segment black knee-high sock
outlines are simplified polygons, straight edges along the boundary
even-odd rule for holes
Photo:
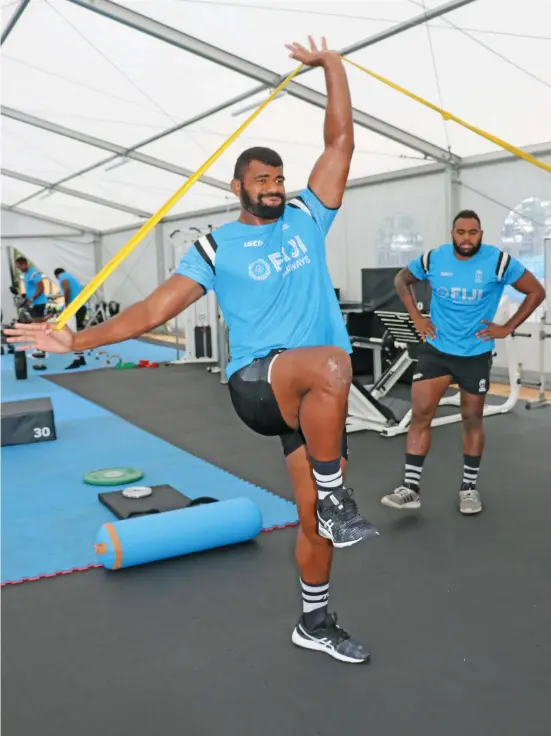
[[[462,485],[462,489],[469,489],[467,488],[476,489],[477,479],[481,461],[481,456],[464,455],[464,464]]]
[[[318,499],[323,500],[333,492],[343,486],[343,478],[340,465],[341,459],[340,457],[332,461],[321,462],[311,458],[314,476],[318,493]]]
[[[420,488],[420,480],[426,455],[417,455],[407,453],[406,457],[404,473],[404,486],[411,489],[419,494]]]
[[[326,621],[327,616],[329,587],[329,581],[322,584],[308,584],[301,577],[301,583],[303,606],[303,616],[304,624],[307,629],[312,629]]]

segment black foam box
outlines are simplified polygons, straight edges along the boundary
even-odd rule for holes
[[[148,496],[138,499],[126,498],[121,491],[98,493],[98,500],[107,507],[120,519],[128,519],[132,517],[165,512],[184,508],[190,505],[190,499],[169,485],[150,486],[152,493]],[[134,484],[140,486],[145,484]]]
[[[7,446],[52,441],[57,439],[52,402],[49,397],[39,398],[9,402],[3,402],[1,408],[1,446]]]

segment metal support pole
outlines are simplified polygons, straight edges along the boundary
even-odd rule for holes
[[[451,164],[446,167],[445,174],[445,206],[446,210],[445,225],[444,242],[447,242],[453,219],[460,209],[460,196],[459,192],[460,180],[460,172],[458,166]]]

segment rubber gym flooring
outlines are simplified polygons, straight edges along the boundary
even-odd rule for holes
[[[380,506],[379,497],[401,478],[405,437],[384,439],[371,432],[351,435],[349,484],[354,487],[363,511],[379,526],[380,537],[336,553],[330,599],[342,625],[369,643],[373,661],[363,666],[341,664],[324,655],[300,650],[291,645],[290,635],[300,609],[298,577],[294,564],[295,527],[264,533],[251,543],[112,573],[99,569],[2,588],[2,733],[20,735],[550,735],[551,624],[551,410],[526,411],[520,402],[513,414],[486,420],[487,448],[479,480],[486,511],[473,518],[462,518],[457,511],[457,493],[462,467],[459,425],[436,427],[423,478],[423,508],[418,512],[401,514]],[[226,387],[200,366],[174,366],[151,370],[78,372],[42,378],[106,409],[134,425],[249,482],[287,498],[293,498],[277,440],[256,437],[234,416]],[[99,432],[97,444],[110,442]]]

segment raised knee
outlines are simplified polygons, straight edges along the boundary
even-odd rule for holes
[[[339,348],[332,348],[325,356],[321,364],[320,371],[321,377],[325,386],[331,389],[335,389],[340,391],[344,388],[348,388],[352,379],[352,369],[350,356],[343,350]]]

